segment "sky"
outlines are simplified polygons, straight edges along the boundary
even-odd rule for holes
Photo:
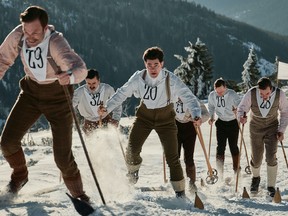
[[[139,179],[136,185],[129,185],[126,176],[127,172],[121,147],[125,148],[127,144],[127,138],[114,128],[98,129],[91,137],[85,137],[85,143],[101,190],[106,204],[103,204],[87,162],[79,136],[76,129],[73,133],[73,151],[83,179],[84,189],[91,198],[95,211],[92,215],[124,215],[128,216],[153,215],[239,215],[287,215],[288,209],[288,170],[284,158],[283,151],[279,143],[278,153],[279,169],[276,187],[279,187],[282,200],[280,203],[275,203],[266,195],[266,165],[264,159],[261,171],[261,177],[260,190],[258,196],[252,196],[249,191],[251,180],[251,175],[245,173],[244,169],[248,165],[243,146],[242,148],[241,165],[242,169],[239,178],[237,190],[235,185],[236,179],[232,167],[232,159],[227,145],[223,179],[219,177],[219,181],[211,185],[206,183],[207,171],[207,166],[203,150],[197,138],[194,158],[196,164],[198,195],[204,206],[204,210],[194,207],[195,195],[188,192],[188,179],[186,179],[186,192],[187,200],[175,198],[175,194],[169,182],[164,182],[162,150],[158,135],[153,130],[144,145],[142,152],[143,162],[139,172]],[[49,130],[26,134],[23,140],[24,149],[29,171],[29,180],[16,197],[12,198],[2,191],[10,180],[11,169],[1,154],[0,157],[0,215],[11,216],[53,216],[57,215],[66,216],[78,215],[65,193],[68,192],[60,177],[60,173],[54,162],[51,145],[51,134]],[[215,169],[216,131],[214,125],[212,128],[210,162],[211,166]],[[210,127],[207,122],[201,125],[206,153],[209,149]],[[249,159],[250,157],[249,126],[245,124],[243,136],[247,149]],[[142,187],[161,187],[164,191],[141,192]],[[134,117],[121,119],[120,124],[126,126],[132,124]],[[249,199],[242,198],[244,186],[248,189]],[[169,169],[166,164],[166,175],[169,180]],[[285,138],[284,143],[285,149],[288,155],[286,140]],[[183,157],[181,161],[184,168]],[[284,136],[288,137],[287,131]],[[202,179],[205,184],[201,184]]]

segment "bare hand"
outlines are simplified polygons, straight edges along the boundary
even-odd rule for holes
[[[237,107],[232,106],[232,110],[235,116],[237,115]]]
[[[277,134],[277,138],[280,142],[284,140],[284,134],[282,132],[278,132]]]
[[[240,122],[241,124],[245,124],[247,121],[247,117],[240,116]]]
[[[243,116],[240,116],[240,123],[244,124],[243,125],[247,122],[247,118],[246,113],[245,111]]]
[[[212,125],[214,121],[213,117],[212,119],[211,117],[208,121],[209,125]]]
[[[195,117],[193,121],[192,121],[195,127],[197,127],[201,126],[202,123],[202,119],[198,117]]]
[[[58,73],[57,77],[60,85],[69,85],[70,83],[70,75],[67,73],[64,72],[59,74]]]
[[[103,106],[100,105],[97,111],[99,115],[99,116],[104,117],[102,116],[107,116],[108,112],[107,114],[107,109]]]

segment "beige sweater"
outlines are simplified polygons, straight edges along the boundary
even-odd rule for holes
[[[56,64],[60,67],[61,71],[65,72],[69,70],[74,69],[72,71],[74,78],[74,84],[79,83],[85,79],[87,75],[87,69],[85,64],[83,60],[75,53],[61,33],[51,35],[50,42],[50,53]],[[23,35],[22,26],[23,25],[19,25],[11,31],[0,46],[0,79],[2,79],[8,69],[13,65],[15,60],[19,54],[18,46],[19,42]],[[25,62],[22,52],[20,54],[26,75],[32,79],[40,84],[46,84],[54,82],[52,78],[56,79],[56,75],[54,70],[51,65],[47,62],[46,78],[47,80],[39,82],[34,76]],[[54,26],[50,25],[49,24],[49,29],[54,32]]]

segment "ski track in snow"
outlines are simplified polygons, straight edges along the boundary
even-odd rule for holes
[[[273,203],[266,195],[266,166],[264,157],[261,172],[260,193],[256,196],[251,196],[249,189],[252,176],[244,172],[247,162],[244,149],[242,145],[241,164],[242,169],[238,184],[237,193],[235,185],[236,179],[232,167],[232,158],[227,144],[223,181],[220,177],[216,184],[208,185],[205,181],[207,174],[207,167],[203,151],[197,139],[194,158],[196,163],[198,195],[204,205],[203,210],[194,207],[195,194],[190,194],[188,190],[188,179],[186,183],[186,194],[189,200],[177,199],[169,183],[164,183],[163,175],[162,148],[157,135],[153,130],[143,147],[142,154],[143,162],[139,174],[139,180],[135,186],[130,186],[126,177],[126,167],[120,145],[120,141],[125,152],[127,138],[118,132],[119,137],[113,127],[96,131],[91,137],[85,138],[85,143],[98,181],[107,205],[103,204],[86,159],[78,133],[74,130],[73,137],[73,150],[75,158],[81,172],[85,190],[90,197],[96,210],[92,215],[180,215],[280,215],[287,215],[288,209],[288,172],[280,143],[278,150],[278,157],[279,167],[276,187],[280,187],[282,203]],[[25,153],[29,171],[29,180],[16,197],[11,198],[3,191],[10,178],[11,170],[4,158],[0,154],[0,189],[0,215],[6,216],[24,215],[35,216],[78,215],[66,194],[67,190],[60,177],[60,173],[53,160],[52,147],[48,144],[51,139],[51,131],[36,132],[25,136],[23,149]],[[216,144],[216,131],[214,126],[212,134],[211,156],[210,160],[212,167],[216,168],[215,156]],[[210,126],[205,122],[201,127],[207,151],[210,131]],[[249,160],[250,156],[249,124],[244,127],[244,138],[247,148]],[[160,187],[166,189],[163,191],[141,192],[140,187]],[[124,118],[119,122],[123,125],[131,125],[133,118]],[[242,199],[243,186],[247,188],[250,199]],[[167,178],[169,179],[169,169],[166,165]],[[182,166],[185,170],[183,158],[181,157]],[[200,183],[202,178],[205,183],[203,187]],[[36,144],[28,146],[28,142]],[[284,137],[288,137],[287,131]]]

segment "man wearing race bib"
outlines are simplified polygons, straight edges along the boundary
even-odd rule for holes
[[[223,179],[224,164],[226,144],[228,139],[229,148],[232,156],[233,165],[233,169],[235,173],[238,168],[239,154],[238,142],[239,128],[236,116],[234,112],[240,102],[240,98],[235,91],[226,87],[226,82],[221,77],[214,82],[214,90],[209,94],[208,101],[208,108],[210,116],[208,122],[211,126],[213,124],[215,117],[214,115],[216,114],[218,118],[215,123],[216,129],[217,144],[216,155],[216,167],[219,172],[219,176]]]
[[[88,74],[85,80],[86,83],[75,90],[73,98],[73,107],[77,108],[80,114],[84,119],[83,130],[87,136],[95,129],[101,126],[100,124],[107,126],[108,123],[113,125],[117,127],[121,117],[122,109],[121,105],[113,110],[112,115],[108,115],[104,120],[98,114],[98,109],[100,105],[106,105],[106,101],[115,93],[115,89],[108,84],[100,82],[100,76],[98,71],[93,69],[89,69]]]
[[[3,154],[13,171],[11,175],[11,180],[7,186],[7,191],[11,193],[16,194],[28,182],[28,171],[24,153],[20,143],[25,134],[41,115],[44,115],[50,124],[53,137],[53,149],[54,159],[58,168],[60,169],[65,184],[72,196],[88,202],[90,198],[84,193],[81,175],[73,155],[72,148],[72,136],[73,118],[69,104],[71,101],[70,97],[73,95],[73,88],[72,84],[80,83],[87,75],[87,69],[83,60],[75,53],[61,33],[55,31],[54,26],[48,24],[48,15],[44,8],[37,6],[30,6],[24,12],[20,14],[20,22],[22,23],[12,30],[0,46],[0,79],[2,79],[9,67],[13,65],[16,58],[20,55],[24,68],[25,75],[20,81],[20,86],[21,90],[17,99],[6,121],[1,137],[1,149]],[[64,87],[67,91],[68,95],[65,94]],[[9,71],[12,73],[17,71]]]
[[[267,166],[267,189],[271,196],[273,197],[275,193],[275,188],[278,166],[276,154],[277,154],[277,146],[278,140],[281,141],[284,139],[284,135],[288,122],[288,103],[284,92],[278,88],[272,86],[271,82],[268,78],[264,77],[257,82],[257,86],[250,89],[244,96],[238,108],[238,117],[243,125],[247,122],[247,117],[243,115],[246,111],[247,114],[251,109],[250,131],[251,149],[252,156],[251,161],[251,168],[253,176],[250,189],[251,193],[257,193],[259,188],[260,180],[260,170],[265,149],[265,154]],[[278,111],[280,114],[280,121],[278,121]]]
[[[189,89],[177,76],[163,68],[164,64],[164,52],[158,47],[150,47],[143,53],[143,58],[146,69],[135,72],[125,84],[120,88],[116,92],[107,102],[107,106],[99,109],[100,115],[106,115],[125,101],[127,97],[135,96],[142,99],[136,113],[136,118],[131,129],[126,154],[126,163],[129,171],[127,175],[131,183],[136,183],[138,179],[138,172],[142,162],[140,154],[145,141],[153,129],[157,132],[164,150],[167,162],[170,169],[170,180],[177,197],[181,197],[185,196],[185,181],[182,168],[178,156],[177,129],[175,122],[175,113],[173,103],[179,97],[187,106],[188,111],[192,116],[195,125],[200,127],[201,121],[201,110],[198,102],[196,98]]]
[[[186,170],[186,175],[189,179],[189,191],[194,194],[197,190],[196,181],[196,166],[194,160],[194,153],[197,133],[190,114],[187,111],[186,103],[185,105],[179,97],[178,100],[174,105],[174,108],[176,115],[175,119],[178,130],[177,138],[178,140],[178,153],[180,159],[181,153],[182,146],[183,148],[184,161]],[[206,107],[202,102],[198,100],[200,104],[201,110],[201,116],[202,114],[201,123],[206,122],[209,118],[209,113]]]

